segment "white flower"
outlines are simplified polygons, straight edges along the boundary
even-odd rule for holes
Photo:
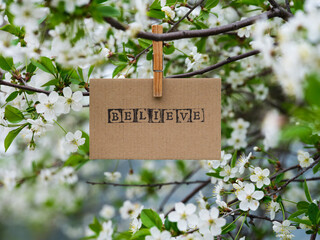
[[[235,166],[235,168],[232,168],[228,165],[226,165],[220,173],[220,177],[221,176],[225,178],[223,179],[225,182],[229,180],[230,178],[234,178],[235,177],[237,172],[238,172],[238,170]]]
[[[223,218],[219,218],[219,211],[217,208],[213,207],[209,210],[203,209],[199,211],[199,220],[200,218],[199,225],[199,232],[203,234],[205,239],[210,239],[209,237],[216,236],[220,234],[221,234],[221,228],[226,224],[226,220]]]
[[[175,17],[175,13],[169,6],[165,6],[161,8],[161,11],[165,12],[165,13],[170,19],[174,19]]]
[[[188,71],[193,68],[197,69],[198,68],[201,66],[202,60],[201,62],[202,54],[198,53],[197,51],[197,47],[193,47],[189,57],[188,56],[185,60],[185,64],[187,65],[187,71]]]
[[[57,92],[54,91],[50,93],[48,97],[45,93],[41,93],[38,95],[38,99],[40,103],[36,105],[37,114],[38,113],[43,114],[43,116],[47,121],[55,120],[57,116],[59,116],[62,112],[63,111],[62,106],[58,100],[59,100],[59,96]]]
[[[64,167],[59,174],[60,178],[60,180],[62,183],[73,184],[77,182],[78,180],[78,178],[73,167]]]
[[[251,31],[250,33],[250,27],[245,27],[240,29],[239,29],[237,33],[237,35],[241,38],[246,37],[244,38],[249,38],[250,36]]]
[[[195,227],[197,223],[198,219],[196,215],[195,216],[196,207],[194,204],[190,203],[186,205],[184,203],[180,202],[175,204],[175,211],[173,211],[169,213],[168,218],[171,222],[177,222],[177,226],[180,231],[185,231],[188,229],[188,225],[191,228]]]
[[[279,113],[275,110],[270,110],[266,115],[263,121],[262,126],[262,133],[265,137],[264,141],[263,142],[265,150],[267,150],[270,148],[276,147],[278,143],[280,135],[280,128],[283,122],[283,119]]]
[[[267,95],[268,95],[269,89],[262,84],[260,84],[254,88],[254,91],[256,99],[261,100],[261,101],[266,99]]]
[[[280,223],[276,221],[273,222],[273,229],[276,234],[276,236],[282,239],[287,240],[291,239],[295,236],[291,233],[291,231],[296,229],[296,227],[292,226],[290,226],[290,222],[289,220],[285,220],[281,223]]]
[[[5,188],[11,191],[12,190],[14,189],[17,183],[17,176],[16,171],[12,170],[4,170],[2,173],[2,182]]]
[[[236,182],[237,183],[233,183],[233,187],[236,189],[235,194],[238,195],[238,193],[244,189],[244,183],[241,181],[237,179]]]
[[[133,233],[137,232],[141,227],[142,226],[142,222],[141,219],[134,218],[130,224],[130,231]]]
[[[171,239],[171,235],[170,232],[166,231],[166,230],[162,232],[160,232],[160,230],[156,227],[152,227],[150,230],[151,236],[147,236],[146,235],[145,240],[169,240]]]
[[[250,180],[253,182],[256,182],[256,184],[258,188],[262,188],[263,185],[267,185],[267,187],[270,183],[270,179],[268,177],[270,173],[269,169],[263,169],[263,171],[260,167],[256,167],[253,172],[253,175],[250,176]]]
[[[238,170],[240,174],[244,174],[243,173],[247,164],[248,162],[249,164],[249,159],[250,159],[252,155],[251,151],[248,155],[247,157],[243,152],[239,158],[236,166],[238,167]]]
[[[301,229],[312,230],[312,227],[308,225],[301,223],[300,222],[299,226]],[[304,217],[303,215],[302,220],[309,220],[309,217],[305,216]]]
[[[238,121],[235,121],[230,124],[231,126],[234,130],[235,131],[243,133],[246,133],[249,126],[250,125],[249,122],[245,121],[241,118],[240,118],[238,119],[236,120]]]
[[[223,211],[232,211],[232,208],[228,207],[227,203],[224,201],[218,199],[217,198],[216,203],[219,207],[223,209]]]
[[[198,196],[196,197],[198,205],[200,209],[206,209],[208,203],[206,198],[203,196],[202,191],[200,191]]]
[[[231,138],[227,140],[228,145],[233,147],[234,149],[238,149],[245,148],[247,145],[246,139],[246,135],[242,133],[237,131],[233,131],[231,135]]]
[[[280,204],[277,202],[272,201],[267,204],[267,209],[270,213],[270,218],[272,221],[275,217],[275,213],[280,210]]]
[[[102,209],[100,210],[99,215],[105,219],[109,219],[113,218],[115,214],[115,210],[113,206],[109,205],[103,205]]]
[[[41,181],[41,182],[46,184],[50,182],[50,181],[54,179],[53,178],[55,174],[56,169],[54,168],[52,168],[48,169],[42,169],[40,172],[39,177]]]
[[[129,28],[127,30],[128,33],[131,38],[135,38],[139,32],[143,29],[143,27],[140,23],[136,22],[131,23],[129,24]]]
[[[224,149],[222,152],[221,150],[221,161],[220,166],[225,166],[231,158],[232,156],[231,154],[225,153]]]
[[[83,145],[85,142],[85,138],[81,138],[82,136],[82,132],[79,130],[77,130],[74,134],[70,132],[67,133],[65,138],[66,140],[66,146],[67,151],[71,152],[75,152],[77,151],[79,146]]]
[[[119,180],[121,177],[121,173],[119,172],[104,172],[105,177],[107,181],[115,182]]]
[[[137,203],[134,203],[134,204],[127,200],[128,201],[125,201],[123,205],[120,209],[120,214],[123,219],[133,218],[137,218],[143,208],[143,206]]]
[[[112,226],[112,222],[109,220],[108,222],[104,222],[102,225],[102,231],[100,232],[98,237],[97,240],[112,240],[113,229]]]
[[[29,30],[33,30],[37,29],[39,25],[38,20],[44,17],[46,13],[46,8],[42,8],[36,7],[33,1],[24,1],[20,4],[14,3],[10,5],[10,9],[11,13],[15,16],[14,21],[15,25],[24,26]]]
[[[241,201],[239,206],[241,210],[245,211],[249,210],[249,209],[253,211],[257,210],[257,209],[259,205],[259,201],[258,200],[262,199],[264,197],[264,193],[261,191],[255,191],[255,187],[254,184],[250,183],[247,183],[242,191],[239,192],[237,196],[240,201]]]
[[[301,167],[309,167],[314,161],[314,159],[312,158],[310,158],[310,154],[307,152],[305,152],[301,150],[299,150],[297,156],[298,154],[298,160]]]
[[[64,90],[63,91],[64,99],[62,96],[62,100],[64,105],[64,113],[66,114],[70,112],[70,108],[75,111],[80,111],[82,110],[82,106],[81,101],[83,97],[83,95],[81,91],[77,91],[73,93],[70,87],[66,87],[62,89]]]
[[[35,119],[37,120],[28,119],[27,122],[31,124],[31,129],[34,133],[36,136],[40,136],[41,135],[50,127],[52,127],[52,124],[44,123],[42,119]]]

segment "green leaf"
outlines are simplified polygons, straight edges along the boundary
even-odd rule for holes
[[[175,50],[175,48],[173,44],[173,42],[171,46],[171,44],[168,46],[164,46],[163,50],[164,54],[168,55],[172,54]]]
[[[8,105],[7,105],[5,109],[5,117],[8,121],[12,123],[16,123],[20,122],[25,119],[23,113],[18,109],[12,106]]]
[[[1,68],[6,71],[9,71],[14,70],[13,65],[14,65],[13,63],[13,59],[10,57],[8,57],[6,58],[1,55],[0,56],[0,68]]]
[[[52,61],[49,58],[45,57],[40,57],[40,60],[37,61],[33,59],[31,59],[32,64],[39,68],[43,71],[51,74],[54,75],[57,71],[53,64],[52,65]]]
[[[222,230],[221,234],[225,234],[229,232],[230,232],[236,228],[236,224],[232,223],[227,225],[226,224],[223,228],[222,226]]]
[[[97,234],[99,234],[102,229],[102,227],[97,218],[95,216],[92,224],[89,224],[89,228],[94,232]]]
[[[314,166],[313,169],[313,173],[315,174],[319,171],[320,167],[320,162]]]
[[[36,70],[36,66],[35,66],[31,63],[33,62],[29,63],[26,70],[27,72],[32,73]]]
[[[313,225],[312,224],[310,220],[306,220],[298,218],[293,218],[289,220],[299,223],[305,224],[309,226]]]
[[[12,92],[6,99],[6,102],[8,102],[12,101],[18,96],[19,92],[20,91],[16,91]]]
[[[205,174],[208,175],[208,176],[222,179],[224,178],[220,176],[219,173],[215,172],[210,172]]]
[[[124,231],[126,232],[121,232],[115,236],[114,235],[113,240],[127,240],[131,238],[132,236],[132,232],[128,231]]]
[[[14,26],[10,24],[8,24],[0,28],[0,30],[5,31],[12,34],[16,36],[19,36],[20,34],[20,30],[19,28]]]
[[[140,217],[143,225],[147,227],[147,228],[151,228],[155,226],[160,230],[161,230],[162,226],[162,221],[158,214],[154,211],[151,209],[143,209],[141,212]]]
[[[314,203],[311,203],[309,206],[308,210],[308,214],[309,218],[312,223],[313,224],[317,224],[318,214],[319,214],[319,210],[318,206]]]
[[[141,39],[138,39],[139,44],[142,48],[146,49],[147,48],[151,45],[152,45],[152,41],[151,40],[143,39],[139,38]]]
[[[147,16],[148,16],[152,18],[161,19],[165,18],[165,13],[163,11],[154,9],[151,9],[151,10],[147,12]]]
[[[197,51],[200,53],[205,53],[206,49],[206,42],[207,38],[205,37],[202,38],[195,44],[197,48]]]
[[[302,140],[303,141],[308,141],[308,140],[312,134],[312,132],[311,128],[306,126],[300,125],[290,125],[292,126],[288,126],[282,131],[282,135],[281,138],[286,141],[290,141],[294,140],[298,138]]]
[[[144,240],[145,238],[145,236],[150,235],[150,233],[149,229],[143,228],[139,230],[132,235],[131,240]]]
[[[234,168],[236,164],[237,156],[237,150],[236,150],[233,155],[231,162],[231,168]]]
[[[59,84],[59,80],[57,79],[53,79],[49,81],[41,86],[42,87],[51,86],[51,85],[55,86]]]
[[[122,64],[118,66],[114,69],[112,76],[112,78],[113,78],[124,69],[126,68],[127,64]]]
[[[83,153],[84,154],[89,154],[89,136],[86,132],[82,131],[82,138],[85,138],[85,143],[79,147],[79,151]]]
[[[209,10],[213,8],[218,5],[219,1],[220,0],[207,0],[205,6],[205,8]]]
[[[89,79],[93,71],[95,66],[93,65],[91,65],[88,72],[87,76]]]
[[[313,75],[307,76],[306,81],[305,93],[304,95],[307,102],[311,105],[315,105],[320,106],[319,96],[320,88],[320,80],[318,75],[314,74]]]
[[[301,201],[297,203],[297,206],[298,210],[305,210],[306,211],[309,207],[310,204],[308,202],[304,201]]]
[[[85,160],[83,156],[78,154],[73,154],[75,155],[72,155],[68,158],[64,164],[64,166],[71,166],[73,167],[79,164],[84,160]]]
[[[119,10],[111,6],[105,6],[101,5],[97,7],[97,11],[101,14],[102,17],[116,17],[120,16],[120,14]]]
[[[148,61],[152,60],[153,58],[153,50],[152,50],[148,52],[146,58]]]
[[[290,220],[299,216],[300,216],[300,215],[305,213],[305,210],[299,210],[291,214],[288,218]]]
[[[4,141],[5,152],[6,151],[7,151],[10,146],[11,145],[13,141],[16,137],[21,131],[24,127],[28,125],[27,123],[25,124],[24,124],[19,127],[18,128],[13,130],[9,132]]]
[[[306,180],[305,179],[303,185],[304,189],[306,198],[311,204],[312,200],[312,199],[308,188]]]
[[[275,183],[280,183],[284,178],[284,173],[282,173],[278,175],[277,176],[275,179]]]

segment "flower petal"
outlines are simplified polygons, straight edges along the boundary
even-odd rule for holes
[[[64,88],[63,89],[63,93],[64,97],[69,98],[71,98],[72,94],[72,91],[70,87],[66,87]]]
[[[262,199],[264,197],[264,193],[261,191],[255,191],[252,195],[252,197],[258,200]]]
[[[82,92],[80,91],[75,91],[77,92],[73,93],[72,99],[77,102],[80,102],[82,100],[83,96]]]

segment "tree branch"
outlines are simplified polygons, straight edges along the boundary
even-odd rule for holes
[[[264,19],[269,19],[275,17],[285,17],[283,11],[277,8],[275,8],[260,14],[233,23],[213,28],[198,30],[189,30],[173,32],[170,32],[162,34],[155,34],[148,32],[139,32],[137,35],[138,38],[142,38],[151,40],[160,41],[168,41],[187,38],[202,37],[212,36],[231,31],[237,30],[244,27],[254,24],[257,20]],[[113,27],[120,30],[126,30],[126,27],[116,20],[111,18],[105,18],[106,21]]]
[[[0,80],[0,85],[3,85],[16,88],[29,91],[34,92],[43,93],[47,95],[48,95],[52,92],[51,91],[47,91],[42,89],[40,89],[25,85],[13,84],[13,83],[2,80]],[[82,92],[83,96],[89,96],[89,92]]]
[[[181,78],[188,77],[205,73],[211,71],[229,63],[255,55],[259,54],[261,52],[258,50],[253,50],[246,53],[231,57],[228,58],[220,62],[206,68],[191,72],[187,73],[180,74],[168,76],[165,77],[167,78]]]
[[[108,185],[118,187],[157,187],[161,188],[162,186],[175,185],[186,185],[202,183],[207,183],[207,180],[196,180],[194,181],[184,181],[178,182],[180,181],[168,182],[162,183],[144,184],[127,184],[108,182],[95,182],[87,181],[88,184],[95,185]]]
[[[290,8],[289,6],[289,11],[288,11],[282,7],[274,0],[268,0],[271,5],[276,9],[279,9],[281,13],[282,16],[281,17],[285,20],[286,20],[294,15],[291,12]]]

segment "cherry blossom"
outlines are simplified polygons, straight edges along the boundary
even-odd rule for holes
[[[196,226],[198,219],[195,213],[196,209],[195,205],[191,203],[185,205],[184,203],[180,202],[175,204],[175,211],[169,213],[168,217],[171,222],[177,222],[177,226],[180,231],[185,231],[189,228],[188,227],[192,228]]]
[[[221,228],[226,224],[226,220],[223,218],[219,218],[219,211],[217,208],[213,207],[209,210],[203,209],[199,211],[199,232],[203,234],[205,239],[209,239],[211,235],[212,236],[216,236],[220,234],[221,234]]]
[[[264,196],[264,193],[261,191],[255,191],[255,188],[253,184],[251,183],[246,183],[244,189],[239,192],[237,196],[240,201],[241,201],[239,206],[241,210],[246,211],[250,209],[250,210],[255,211],[259,206],[259,201],[257,200],[261,200]]]
[[[259,167],[255,167],[253,173],[250,177],[250,179],[252,182],[256,182],[256,184],[258,188],[262,188],[263,185],[267,185],[267,187],[270,183],[270,179],[268,177],[270,173],[269,169],[263,169],[263,170]]]

